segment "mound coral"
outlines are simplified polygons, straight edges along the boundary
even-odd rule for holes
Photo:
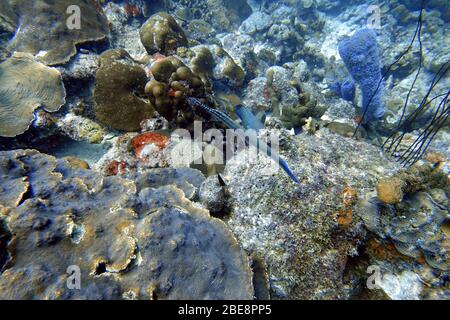
[[[183,192],[175,185],[140,189],[133,181],[115,177],[105,177],[98,173],[83,169],[73,169],[68,162],[33,151],[18,150],[0,153],[1,162],[17,167],[2,176],[1,185],[21,178],[29,183],[28,195],[19,205],[15,199],[21,198],[22,189],[9,193],[17,196],[0,199],[0,239],[6,239],[6,257],[3,257],[3,242],[1,248],[0,259],[5,262],[0,278],[0,299],[241,299],[253,299],[252,274],[247,257],[240,248],[234,236],[223,222],[210,216],[207,211],[198,207],[185,197]],[[68,270],[80,270],[81,285],[79,290],[70,290],[72,272]]]
[[[145,86],[147,79],[145,71],[142,67],[135,63],[126,51],[121,49],[115,49],[104,52],[100,57],[100,67],[97,71],[94,91],[95,111],[96,117],[104,124],[114,129],[126,131],[139,131],[142,121],[154,116],[153,108],[152,104],[143,98]]]
[[[30,53],[34,55],[38,54],[44,63],[48,65],[54,65],[66,63],[77,53],[76,45],[84,43],[106,39],[109,33],[107,20],[100,8],[95,1],[85,0],[38,0],[34,1],[22,0],[6,0],[11,6],[18,17],[19,24],[18,31],[8,45],[9,52],[20,51]],[[80,28],[68,29],[67,24],[71,15],[67,13],[68,7],[77,6],[80,10],[81,14],[80,18],[81,23]]]
[[[23,133],[28,129],[34,117],[33,114],[38,107],[42,107],[49,112],[56,112],[65,102],[66,93],[60,72],[53,68],[48,67],[37,61],[32,55],[25,53],[16,53],[0,65],[0,136],[9,137],[13,137]]]
[[[382,94],[381,85],[381,65],[375,31],[368,29],[364,29],[357,32],[350,38],[342,40],[339,44],[339,53],[352,77],[361,87],[363,99],[362,104],[362,110],[365,115],[365,122],[369,122],[381,118],[384,114],[384,107],[381,100]]]
[[[238,88],[243,82],[245,80],[246,74],[245,70],[232,58],[228,52],[218,45],[212,44],[214,45],[199,45],[191,48],[183,52],[183,57],[192,70],[196,75],[200,76],[207,87],[211,87],[212,79],[226,83],[228,86]]]
[[[160,12],[150,17],[140,30],[141,41],[148,53],[151,54],[159,53],[165,55],[169,55],[175,53],[177,48],[182,47],[188,47],[188,41],[184,32],[173,17],[166,13]]]
[[[324,114],[326,110],[324,106],[320,104],[316,98],[307,91],[300,91],[299,97],[298,104],[294,106],[284,106],[280,118],[284,125],[288,128],[300,128],[306,124],[308,118],[310,117],[318,119]]]

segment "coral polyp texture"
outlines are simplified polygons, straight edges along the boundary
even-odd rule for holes
[[[144,99],[144,92],[146,81],[146,74],[144,68],[138,64],[133,62],[133,60],[125,50],[111,50],[103,53],[100,57],[100,66],[96,73],[95,87],[93,93],[95,104],[95,111],[97,119],[106,125],[118,130],[129,131],[135,131],[139,129],[141,122],[153,116],[153,105]]]
[[[102,40],[106,39],[109,33],[107,20],[96,0],[92,1],[88,0],[37,0],[33,1],[21,0],[7,0],[5,5],[6,12],[2,12],[6,17],[13,12],[16,17],[18,31],[11,40],[8,45],[9,52],[22,51],[30,53],[34,55],[38,54],[43,62],[49,65],[53,65],[62,64],[68,62],[77,52],[76,46],[80,44]],[[74,26],[69,28],[69,24]],[[15,20],[13,15],[11,19]]]
[[[208,211],[195,205],[175,186],[149,188],[145,186],[138,187],[133,181],[116,177],[104,177],[93,171],[73,167],[67,160],[59,160],[32,150],[19,150],[0,153],[2,165],[2,194],[0,201],[2,224],[11,236],[6,249],[7,257],[0,280],[0,299],[129,299],[251,299],[253,295],[252,274],[247,257],[241,249],[236,239],[224,222],[210,216]],[[80,290],[70,290],[66,284],[70,274],[66,271],[72,266],[77,266],[82,273],[82,286]],[[138,204],[156,192],[161,192],[160,201],[150,207]],[[10,175],[4,172],[4,166],[15,168]],[[19,182],[15,190],[7,189],[13,181]]]
[[[34,118],[33,114],[36,109],[40,107],[49,112],[55,112],[65,103],[66,91],[63,84],[60,72],[53,68],[48,67],[35,59],[32,55],[25,53],[16,53],[11,57],[0,65],[0,136],[9,137],[13,137],[23,133],[28,129],[31,123]]]

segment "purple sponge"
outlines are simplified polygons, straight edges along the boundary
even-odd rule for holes
[[[342,40],[339,44],[339,53],[353,79],[358,83],[361,88],[363,99],[363,105],[362,109],[365,114],[364,122],[369,122],[373,120],[380,119],[384,114],[384,107],[381,100],[382,93],[381,78],[381,66],[375,31],[368,29],[362,29],[349,38]]]

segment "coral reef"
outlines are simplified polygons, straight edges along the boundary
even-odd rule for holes
[[[150,118],[154,115],[153,110],[153,105],[144,99],[144,91],[147,78],[144,68],[134,63],[132,59],[125,50],[117,49],[113,49],[103,53],[100,57],[100,67],[96,73],[95,87],[93,96],[95,103],[95,113],[98,120],[114,129],[126,131],[138,131],[143,120]]]
[[[448,103],[450,44],[448,37],[449,11],[444,0],[415,1],[319,0],[73,0],[0,0],[0,299],[449,299],[449,152]],[[229,136],[228,128],[255,128],[258,143],[240,133]],[[266,149],[270,145],[270,156],[246,152]],[[82,289],[72,291],[79,270]],[[81,28],[77,28],[77,8],[81,8]]]
[[[378,194],[378,199],[371,193],[367,194],[361,204],[361,215],[365,222],[367,228],[383,239],[388,239],[392,240],[397,250],[407,256],[418,259],[423,255],[426,262],[434,268],[448,271],[450,267],[448,235],[447,225],[449,220],[448,211],[448,197],[449,185],[448,178],[443,171],[426,164],[416,166],[405,172],[400,172],[396,176],[380,181],[377,188]]]
[[[145,91],[149,96],[158,113],[169,121],[176,119],[180,122],[190,123],[193,118],[192,112],[185,102],[186,96],[195,96],[200,97],[204,95],[205,91],[204,84],[200,77],[195,74],[181,61],[172,55],[171,57],[163,58],[153,63],[150,69],[153,79],[146,84]],[[177,119],[178,115],[181,110],[180,119]]]
[[[11,6],[17,16],[20,23],[18,30],[8,45],[9,52],[20,51],[27,52],[39,56],[42,61],[48,65],[54,65],[66,63],[77,53],[76,46],[83,43],[104,40],[109,34],[107,19],[95,1],[81,0],[73,0],[51,1],[38,0],[34,1],[20,0],[14,1],[6,0]],[[77,6],[82,14],[80,18],[81,26],[67,30],[67,24],[71,14],[67,13],[69,6]],[[72,14],[76,12],[69,11]]]
[[[53,68],[50,68],[35,60],[30,54],[22,53],[16,53],[0,65],[0,136],[9,137],[14,137],[25,132],[29,127],[34,118],[33,113],[39,106],[49,112],[56,112],[65,102],[66,92],[62,80],[60,72]]]
[[[231,2],[224,0],[173,0],[174,4],[176,8],[175,13],[188,19],[198,19],[200,18],[211,24],[217,31],[231,31],[233,27],[238,28],[241,22],[251,15],[252,11],[251,7],[248,5],[246,0],[236,0]]]
[[[75,168],[65,160],[61,160],[33,151],[0,152],[3,164],[17,169],[2,173],[2,189],[5,183],[18,179],[26,180],[29,187],[8,191],[9,196],[1,198],[0,205],[3,209],[1,217],[12,236],[7,245],[8,258],[0,278],[0,298],[5,299],[235,299],[251,299],[253,295],[252,275],[248,259],[240,248],[233,235],[222,221],[210,217],[208,211],[198,208],[186,198],[181,190],[174,186],[170,186],[153,189],[143,185],[138,186],[132,181],[116,177],[103,177],[93,171]],[[71,275],[67,269],[72,266],[77,266],[81,273],[81,290],[71,290],[67,285]],[[154,192],[161,192],[159,202],[155,202],[156,197]],[[25,199],[22,194],[25,188],[29,188],[28,195]],[[153,207],[148,207],[148,201],[152,201]]]

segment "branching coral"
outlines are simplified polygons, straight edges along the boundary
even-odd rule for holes
[[[150,69],[154,79],[146,84],[145,91],[149,96],[157,111],[169,121],[175,120],[179,116],[179,122],[183,122],[190,123],[193,118],[193,114],[189,107],[184,103],[187,96],[195,96],[200,97],[204,95],[205,89],[203,81],[178,59],[174,57],[168,57],[154,63]]]

